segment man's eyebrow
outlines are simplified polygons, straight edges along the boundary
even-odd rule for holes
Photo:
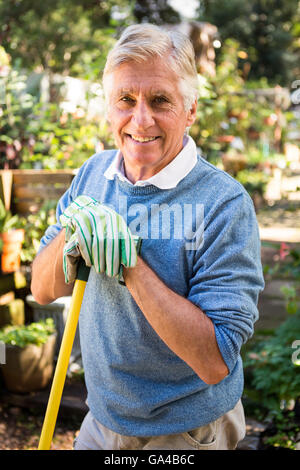
[[[162,89],[156,89],[154,88],[149,90],[149,95],[156,96],[166,96],[166,97],[170,96],[170,92],[168,90]],[[120,88],[115,90],[113,93],[114,95],[118,95],[135,94],[136,92],[137,91],[133,88],[129,88],[125,87],[124,88]]]
[[[135,92],[133,88],[118,88],[120,89],[116,89],[114,94],[119,95],[130,94],[134,94],[134,92]]]
[[[168,90],[162,89],[154,89],[152,90],[151,91],[151,92],[153,95],[168,96],[170,95],[170,92]]]

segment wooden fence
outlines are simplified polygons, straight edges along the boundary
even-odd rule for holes
[[[66,190],[70,185],[77,171],[78,170],[0,170],[0,196],[4,202],[6,209],[10,209],[14,213],[21,215],[26,215],[30,213],[36,213],[45,202],[51,200],[57,200]]]

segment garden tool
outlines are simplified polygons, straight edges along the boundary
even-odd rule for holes
[[[90,269],[85,264],[93,265],[97,273],[105,272],[109,277],[118,277],[119,282],[123,284],[122,267],[135,267],[137,260],[137,255],[140,249],[141,243],[140,237],[131,233],[122,217],[110,208],[101,204],[89,196],[80,195],[71,203],[60,217],[61,224],[66,230],[65,238],[66,242],[64,249],[63,267],[66,283],[72,282],[76,278],[70,307],[52,385],[38,450],[49,450],[54,430],[75,334],[85,287]],[[79,264],[76,262],[80,256]]]
[[[88,279],[90,268],[86,266],[82,258],[81,258],[78,264],[78,269],[73,291],[70,307],[65,327],[53,380],[48,401],[48,403],[39,443],[38,450],[50,450],[50,448],[55,427],[60,404],[71,353],[75,336],[77,326],[86,283]]]

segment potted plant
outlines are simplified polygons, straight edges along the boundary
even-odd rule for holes
[[[2,365],[2,373],[5,385],[8,390],[13,392],[24,393],[35,391],[45,388],[49,383],[52,377],[54,366],[54,358],[56,337],[56,333],[53,320],[49,318],[43,321],[32,323],[28,325],[18,326],[9,326],[0,330],[0,341],[5,344],[5,364]]]
[[[49,200],[43,203],[38,212],[39,213],[34,214],[32,213],[28,215],[24,221],[24,227],[25,235],[24,242],[22,246],[21,259],[22,265],[30,265],[37,253],[38,249],[40,245],[40,241],[42,237],[48,226],[53,224],[56,222],[55,209],[57,204],[57,200]]]
[[[22,246],[24,239],[24,230],[22,227],[23,223],[18,215],[12,215],[10,211],[5,209],[3,202],[0,198],[0,241],[1,261],[1,269],[3,273],[9,273],[17,271],[20,266],[20,258]]]

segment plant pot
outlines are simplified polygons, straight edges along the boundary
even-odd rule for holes
[[[54,368],[54,357],[56,338],[56,334],[50,335],[48,341],[40,346],[30,344],[22,348],[18,346],[6,345],[5,356],[5,363],[2,367],[2,373],[6,389],[12,392],[22,393],[26,393],[39,390],[45,388],[49,383],[52,377]]]
[[[3,244],[2,248],[1,265],[1,269],[3,273],[9,273],[17,271],[20,267],[20,258],[22,246],[24,239],[25,234],[24,229],[15,229],[7,232],[3,232],[0,236],[2,240]]]

